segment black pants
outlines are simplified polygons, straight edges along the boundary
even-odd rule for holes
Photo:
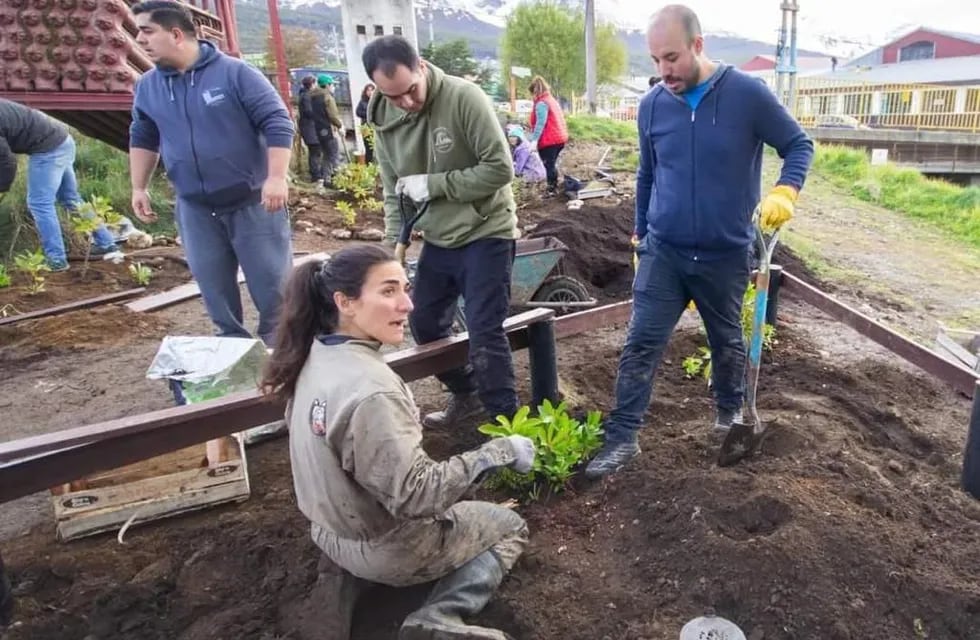
[[[329,183],[339,164],[339,147],[337,139],[333,131],[328,129],[324,132],[318,132],[318,137],[320,141],[319,147],[322,151],[322,169],[321,178],[327,183]]]
[[[548,189],[552,191],[557,190],[558,175],[557,166],[557,160],[560,153],[564,149],[564,144],[558,144],[537,149],[546,171]]]
[[[317,182],[323,179],[322,160],[322,152],[319,144],[307,144],[308,154],[308,161],[310,177],[312,182]]]
[[[415,342],[423,344],[449,336],[459,295],[463,295],[465,317],[470,340],[468,365],[440,374],[436,377],[454,393],[478,392],[481,401],[492,417],[501,414],[512,416],[518,410],[512,355],[503,326],[510,305],[511,275],[516,246],[515,240],[491,239],[478,240],[458,249],[446,249],[425,243],[420,256],[413,296],[414,309],[410,317],[410,325]]]

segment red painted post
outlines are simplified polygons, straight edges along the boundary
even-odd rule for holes
[[[289,87],[284,47],[279,19],[278,11],[277,0],[267,0],[271,32],[273,50],[276,61],[278,87],[282,98],[284,102],[291,111],[289,95]]]

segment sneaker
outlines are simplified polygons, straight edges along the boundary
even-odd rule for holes
[[[59,272],[63,272],[69,270],[69,263],[65,260],[48,260],[47,265],[51,273]]]
[[[116,244],[112,244],[105,247],[100,247],[93,244],[90,251],[90,256],[101,256],[113,253],[120,252],[119,248]]]
[[[446,409],[426,415],[423,420],[423,425],[428,428],[454,427],[467,422],[486,421],[488,416],[476,392],[461,394],[451,394]]]
[[[726,433],[730,430],[733,423],[741,423],[743,420],[743,414],[741,410],[733,410],[718,408],[714,429],[715,433]]]
[[[617,472],[621,469],[641,452],[638,442],[634,439],[625,442],[606,444],[588,465],[585,471],[585,476],[590,479],[596,479]]]

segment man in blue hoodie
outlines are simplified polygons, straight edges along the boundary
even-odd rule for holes
[[[144,222],[156,220],[146,189],[160,156],[178,197],[181,239],[191,271],[200,288],[206,309],[220,336],[251,337],[244,326],[237,272],[240,265],[251,297],[259,311],[258,336],[267,344],[272,344],[280,298],[280,287],[291,266],[291,236],[285,207],[288,193],[287,172],[295,128],[287,108],[268,80],[257,70],[242,61],[220,53],[212,43],[197,39],[190,13],[184,5],[166,0],[152,0],[132,6],[139,32],[137,41],[157,67],[142,76],[136,87],[130,133],[130,161],[133,212]]]
[[[764,143],[774,147],[783,161],[780,177],[761,203],[761,224],[768,230],[777,229],[792,217],[794,203],[809,170],[814,150],[812,141],[763,82],[707,57],[697,15],[683,5],[668,5],[652,16],[647,35],[649,49],[663,79],[641,99],[638,117],[640,163],[637,174],[635,233],[639,258],[633,286],[633,313],[616,380],[616,405],[606,422],[604,447],[586,468],[586,475],[594,479],[617,471],[639,453],[637,434],[651,400],[653,379],[667,342],[687,304],[693,300],[704,322],[711,351],[713,389],[717,406],[716,431],[724,434],[739,417],[743,401],[745,352],[741,323],[741,305],[750,277],[750,252],[755,235],[751,219],[760,198],[761,168]]]

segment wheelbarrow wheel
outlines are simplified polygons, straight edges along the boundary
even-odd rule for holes
[[[532,301],[538,302],[561,303],[586,302],[592,299],[591,295],[584,285],[576,279],[569,276],[560,275],[546,279],[534,295]],[[557,315],[563,315],[575,311],[575,306],[559,306],[554,307]]]

